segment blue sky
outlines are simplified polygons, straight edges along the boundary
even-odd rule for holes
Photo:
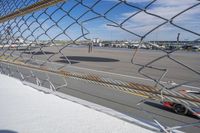
[[[26,37],[29,39],[35,38],[40,39],[46,39],[51,38],[69,40],[69,39],[74,40],[82,35],[80,23],[85,28],[83,33],[86,33],[88,29],[91,32],[85,36],[89,39],[95,38],[99,38],[103,40],[139,40],[140,38],[118,27],[108,26],[111,25],[117,25],[114,23],[120,24],[129,17],[134,14],[141,10],[139,10],[130,6],[135,6],[143,9],[152,0],[127,0],[127,4],[122,2],[106,14],[108,10],[119,2],[118,0],[102,0],[96,3],[99,0],[83,0],[83,4],[79,4],[81,0],[69,0],[64,4],[59,4],[56,6],[51,7],[46,10],[38,11],[32,15],[39,21],[35,23],[35,19],[29,15],[22,18],[26,20],[26,24],[23,24],[24,20],[23,22],[19,17],[17,21],[22,22],[16,26],[15,22],[12,27],[14,27],[13,32],[17,32],[16,35],[23,33],[22,36]],[[152,5],[147,8],[147,12],[155,14],[164,17],[162,18],[170,19],[177,14],[182,11],[200,2],[196,0],[156,0]],[[158,25],[164,22],[164,20],[147,14],[142,11],[133,17],[129,18],[122,26],[123,28],[140,36],[145,35],[149,31]],[[176,40],[177,33],[181,33],[180,40],[194,40],[200,37],[200,36],[196,35],[190,33],[173,26],[168,23],[161,27],[146,37],[145,40]],[[180,26],[193,31],[198,34],[200,34],[200,5],[184,13],[174,19],[174,23]],[[67,36],[63,34],[63,30],[67,28],[72,23],[71,27],[66,30]],[[53,21],[47,18],[49,14],[52,14]],[[58,21],[59,19],[61,20],[57,23],[60,28],[54,25],[54,21]],[[57,10],[57,6],[62,6],[63,11],[61,10]],[[83,16],[78,20],[79,24],[74,23],[82,14]],[[87,22],[84,21],[91,18],[97,18]],[[93,11],[89,10],[90,9],[85,6],[92,7]],[[43,34],[48,28],[47,35]],[[68,12],[70,16],[66,15],[66,12]],[[101,16],[105,15],[106,19]],[[83,40],[83,37],[78,40]],[[19,33],[16,31],[20,29]],[[31,31],[33,33],[30,37]],[[71,9],[74,5],[74,7],[71,11]],[[38,28],[40,26],[43,28]],[[29,31],[28,26],[30,29]]]

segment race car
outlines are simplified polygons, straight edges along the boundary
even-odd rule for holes
[[[198,117],[199,119],[200,117],[200,108],[188,107],[179,103],[177,103],[166,101],[165,101],[160,102],[164,105],[162,106],[166,106],[165,107],[173,109],[175,113],[183,115],[191,114]],[[184,90],[179,90],[180,93],[185,93],[183,94],[191,93],[196,95],[200,95],[200,91]]]

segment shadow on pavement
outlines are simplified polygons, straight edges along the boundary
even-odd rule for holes
[[[0,130],[0,133],[18,133],[16,131],[6,130]]]
[[[33,52],[29,51],[31,52],[22,52],[25,54],[30,54],[37,55],[41,55],[48,54],[46,55],[51,54],[56,54],[54,52],[42,51],[31,51]]]
[[[80,61],[95,62],[117,62],[120,60],[110,58],[96,57],[82,56],[67,56],[67,57],[69,60]],[[65,59],[65,57],[60,57],[61,59]]]
[[[68,61],[63,59],[64,60],[57,60],[53,62],[64,63],[69,64],[69,62]],[[70,60],[71,64],[74,64],[79,63],[81,62],[71,61]]]

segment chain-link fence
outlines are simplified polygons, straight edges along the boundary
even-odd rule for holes
[[[199,68],[199,37],[200,39],[199,14],[200,2],[197,0],[172,1],[156,0],[118,0],[70,0],[66,1],[62,0],[0,0],[1,11],[0,23],[0,61],[1,73],[18,78],[20,80],[33,83],[37,85],[49,88],[53,91],[58,91],[65,92],[63,88],[98,88],[98,91],[90,90],[96,96],[101,96],[97,94],[103,88],[112,88],[114,92],[119,91],[125,92],[131,95],[144,98],[143,102],[149,99],[160,101],[166,101],[180,104],[190,109],[200,107],[200,97],[193,93],[183,93],[183,89],[188,89],[198,94],[199,88],[200,75]],[[156,121],[163,131],[168,132],[174,129],[165,128]]]

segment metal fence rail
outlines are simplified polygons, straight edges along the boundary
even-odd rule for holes
[[[92,1],[86,0],[75,0],[71,1],[57,0],[23,0],[19,1],[15,0],[1,0],[0,3],[0,64],[1,73],[7,74],[12,76],[12,71],[14,70],[9,67],[15,66],[21,80],[27,80],[31,77],[35,80],[35,84],[42,86],[43,82],[48,82],[55,92],[60,87],[55,87],[53,82],[50,78],[50,74],[55,74],[65,79],[70,78],[77,80],[82,80],[89,83],[100,85],[136,95],[141,95],[146,98],[163,101],[170,101],[182,104],[186,106],[191,106],[200,107],[200,97],[192,94],[183,94],[176,91],[175,89],[192,82],[199,82],[200,80],[181,83],[170,87],[163,83],[162,80],[168,72],[168,68],[157,67],[153,64],[161,62],[165,58],[175,63],[182,68],[196,75],[200,78],[200,74],[199,70],[193,68],[188,64],[184,63],[173,57],[173,54],[177,52],[180,48],[166,49],[147,40],[150,36],[164,27],[164,26],[171,27],[185,33],[190,35],[193,40],[197,42],[200,35],[200,31],[188,28],[188,24],[183,25],[178,21],[180,16],[184,18],[184,15],[200,8],[200,3],[198,0],[189,2],[188,6],[183,6],[177,13],[172,16],[167,16],[159,15],[159,12],[151,12],[160,4],[162,4],[162,0],[147,0],[142,2],[142,4],[138,4],[137,1],[115,0],[107,4],[105,0],[96,0]],[[148,85],[134,82],[134,81],[123,81],[106,77],[102,74],[98,75],[91,72],[79,72],[68,70],[68,66],[72,64],[72,60],[68,59],[68,55],[64,52],[69,46],[74,45],[82,46],[82,44],[91,46],[93,42],[94,34],[88,24],[94,24],[103,22],[103,28],[107,27],[116,30],[116,32],[123,32],[136,39],[139,40],[139,46],[134,50],[130,65],[134,65],[139,66],[138,73],[154,82],[154,85]],[[162,52],[162,55],[151,60],[147,61],[143,64],[137,62],[137,58],[140,53],[140,48],[144,45],[147,47],[153,47]],[[134,29],[147,26],[148,25],[140,25],[136,20],[141,21],[142,19],[138,20],[138,15],[143,15],[143,18],[149,18],[150,26],[143,31],[140,32]],[[144,71],[146,70],[150,71],[153,70],[158,71],[163,73],[158,77],[154,78],[149,74]],[[47,77],[45,81],[42,81],[35,73],[35,71],[43,72]],[[18,68],[27,68],[31,73],[30,75],[26,75]],[[56,63],[55,58],[62,56],[65,63]],[[180,44],[180,32],[178,35],[173,37],[176,38],[176,44]],[[119,20],[116,15],[120,16],[120,12],[124,12],[122,17]],[[53,48],[53,50],[48,51],[48,48]],[[67,85],[66,79],[64,86]],[[183,19],[182,21],[187,21]]]

